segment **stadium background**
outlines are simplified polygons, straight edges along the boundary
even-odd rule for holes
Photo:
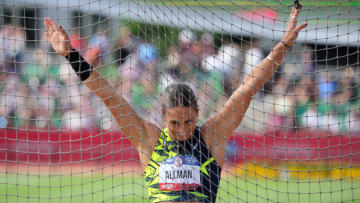
[[[121,134],[110,114],[97,98],[81,85],[63,58],[55,54],[43,36],[44,28],[42,21],[46,16],[54,19],[65,28],[70,35],[74,46],[130,101],[140,115],[156,123],[161,123],[156,95],[171,82],[186,82],[196,89],[202,111],[200,121],[204,121],[221,106],[246,72],[269,52],[272,46],[281,39],[290,7],[291,1],[112,1],[3,1],[0,5],[0,60],[0,116],[8,121],[6,128],[0,129],[0,201],[11,202],[57,202],[84,201],[147,202],[146,191],[143,187],[137,152]],[[275,76],[253,100],[242,123],[227,147],[227,160],[218,197],[219,202],[347,202],[360,201],[360,164],[359,79],[359,3],[355,1],[301,1],[304,7],[299,20],[309,22],[307,30],[302,33]]]

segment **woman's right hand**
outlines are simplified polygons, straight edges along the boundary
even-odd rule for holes
[[[68,36],[61,26],[58,26],[54,21],[49,18],[45,18],[44,21],[45,28],[47,29],[46,34],[47,38],[51,43],[54,50],[59,54],[65,57],[66,57],[73,48],[72,47]]]

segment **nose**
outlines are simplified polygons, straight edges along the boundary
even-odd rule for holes
[[[177,130],[178,130],[179,133],[184,134],[185,130],[184,126],[179,125]]]
[[[177,134],[180,136],[185,136],[186,132],[185,126],[181,125],[178,125],[176,131],[177,129]]]

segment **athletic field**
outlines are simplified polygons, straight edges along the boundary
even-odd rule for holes
[[[106,176],[97,175],[93,176],[87,175],[52,175],[48,176],[36,175],[31,175],[1,174],[0,179],[0,202],[78,202],[134,202],[138,203],[143,202],[147,202],[147,195],[143,185],[143,180],[140,175]],[[297,181],[293,180],[283,181],[277,181],[262,179],[249,179],[237,178],[228,176],[222,179],[218,195],[218,202],[313,202],[360,202],[360,181],[339,180],[333,181]]]

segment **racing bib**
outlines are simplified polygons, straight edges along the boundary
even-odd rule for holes
[[[167,191],[193,190],[194,190],[201,185],[200,178],[200,170],[199,161],[195,157],[182,155],[179,155],[165,160],[160,164],[159,173],[159,184],[160,190]]]

